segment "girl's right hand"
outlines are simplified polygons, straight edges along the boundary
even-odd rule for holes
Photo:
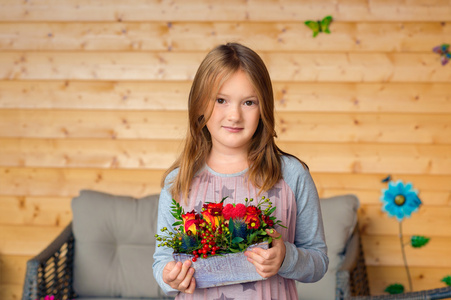
[[[172,262],[167,263],[163,270],[163,281],[167,284],[173,288],[178,290],[184,293],[190,294],[194,293],[195,288],[196,284],[193,276],[194,274],[194,269],[190,267],[191,265],[191,260],[186,260],[183,264],[180,262],[170,261]]]

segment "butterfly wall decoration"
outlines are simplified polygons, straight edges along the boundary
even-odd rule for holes
[[[313,37],[315,37],[319,34],[317,33],[323,32],[329,34],[330,34],[329,26],[333,19],[332,20],[332,16],[329,15],[329,16],[324,17],[322,20],[314,21],[311,20],[305,21],[305,25],[310,28],[313,32]]]
[[[451,58],[451,54],[449,50],[450,45],[448,44],[443,44],[433,48],[433,52],[434,52],[440,55],[441,63],[442,65],[446,65]]]

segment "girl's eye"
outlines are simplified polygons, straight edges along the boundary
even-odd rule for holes
[[[251,106],[256,104],[254,101],[248,100],[247,101],[246,100],[244,104],[247,106]]]
[[[224,104],[225,102],[225,100],[221,98],[219,98],[215,101],[219,104]]]

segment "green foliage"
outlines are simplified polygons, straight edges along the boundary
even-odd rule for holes
[[[411,246],[415,248],[419,248],[424,246],[429,242],[430,238],[423,236],[412,236],[411,239]]]
[[[447,276],[446,276],[440,280],[443,282],[448,286],[451,286],[451,276],[449,275]]]
[[[402,294],[404,291],[404,286],[401,284],[392,284],[387,287],[386,288],[384,291],[390,294]]]

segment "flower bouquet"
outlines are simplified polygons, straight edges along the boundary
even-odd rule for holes
[[[263,197],[254,205],[254,199],[245,199],[245,204],[224,204],[226,197],[219,203],[207,203],[203,205],[202,212],[193,211],[186,213],[177,201],[172,200],[171,212],[176,221],[173,225],[173,231],[165,227],[161,229],[163,234],[155,236],[159,243],[158,247],[169,247],[173,249],[173,256],[176,261],[192,260],[195,271],[196,286],[200,288],[223,285],[233,284],[264,279],[256,271],[254,266],[244,257],[244,251],[257,247],[268,249],[272,239],[265,230],[270,229],[277,225],[284,227],[273,215],[275,208],[269,198]]]

